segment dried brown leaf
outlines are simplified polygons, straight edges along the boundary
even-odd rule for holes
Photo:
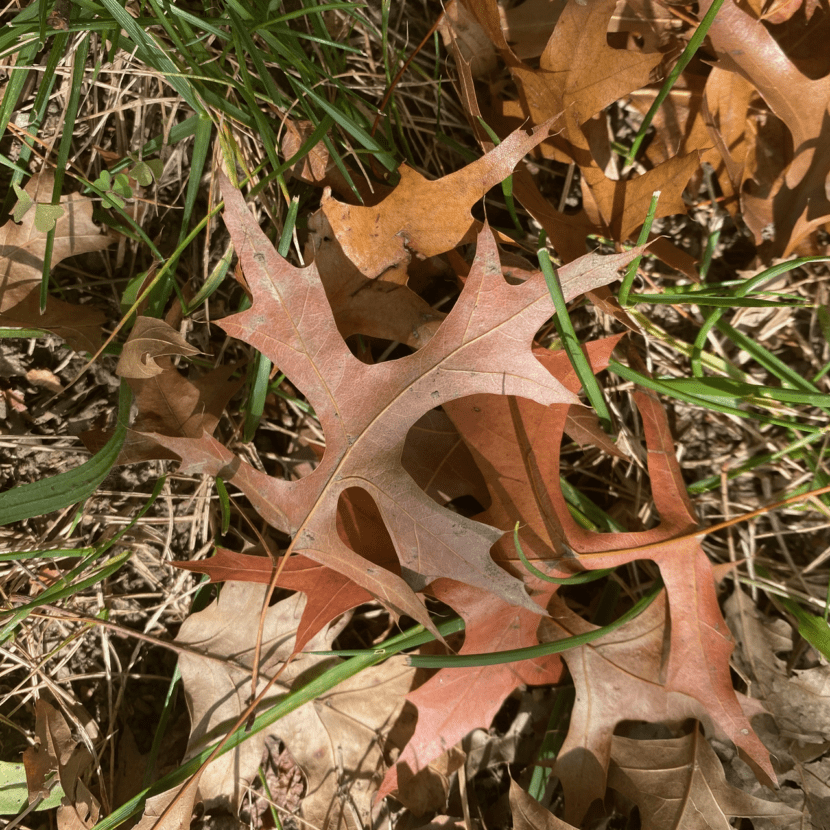
[[[721,765],[714,751],[698,729],[690,734],[676,739],[642,741],[614,736],[612,744],[612,765],[609,772],[609,785],[629,798],[639,807],[644,830],[729,830],[731,817],[775,817],[781,821],[781,826],[792,826],[801,819],[801,813],[780,803],[763,800],[747,794],[728,785]]]
[[[165,370],[165,366],[159,364],[157,358],[165,356],[182,355],[188,356],[199,354],[199,350],[191,346],[183,336],[163,320],[146,317],[138,317],[120,356],[116,370],[118,375],[125,378],[145,379],[162,374]]]
[[[45,312],[40,314],[39,297],[47,235],[35,227],[35,210],[31,209],[23,216],[21,222],[8,221],[0,231],[0,325],[46,329],[65,339],[70,346],[79,351],[95,352],[101,341],[101,328],[105,320],[103,313],[88,306],[77,305],[49,297]],[[61,196],[60,204],[64,212],[55,225],[55,238],[50,267],[71,256],[106,249],[114,240],[113,232],[102,233],[92,220],[92,200],[79,194]],[[51,203],[54,177],[50,170],[32,176],[24,190],[35,203]]]
[[[576,830],[574,826],[556,817],[531,796],[511,778],[509,797],[513,820],[513,830]]]
[[[394,191],[375,207],[350,206],[324,196],[322,210],[349,260],[368,278],[390,278],[389,272],[400,273],[412,255],[427,257],[443,253],[473,240],[481,225],[470,213],[472,207],[487,191],[510,175],[517,162],[548,135],[552,121],[541,122],[530,135],[518,129],[488,154],[458,171],[435,181],[428,180],[411,168],[403,166],[399,169],[400,181]],[[391,281],[405,282],[405,276]]]
[[[383,765],[383,735],[392,725],[411,684],[414,670],[393,661],[364,671],[276,722],[274,726],[249,738],[239,748],[211,763],[199,781],[199,796],[207,805],[224,804],[236,808],[248,782],[256,775],[267,733],[279,736],[307,776],[307,784],[301,815],[313,825],[330,829],[358,827],[348,803],[355,805],[361,820],[365,822]],[[223,661],[207,660],[186,652],[179,658],[192,725],[188,756],[196,754],[209,743],[221,737],[246,709],[259,616],[266,590],[262,585],[228,582],[214,603],[186,620],[176,640]],[[270,607],[265,614],[261,674],[265,678],[272,676],[295,651],[295,637],[306,599],[299,593]],[[297,680],[335,664],[337,659],[301,654],[289,663],[262,706],[275,703]],[[327,649],[338,631],[329,629],[308,644],[309,651]],[[348,794],[345,801],[339,798],[340,789]]]

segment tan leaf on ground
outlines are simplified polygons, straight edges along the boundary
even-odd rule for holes
[[[199,354],[199,350],[189,344],[181,334],[163,320],[147,317],[138,317],[120,356],[116,370],[119,376],[127,378],[148,378],[161,374],[166,369],[157,362],[157,358],[165,356],[182,355],[188,356]]]
[[[364,823],[368,819],[372,798],[384,769],[384,734],[393,725],[413,678],[414,669],[392,662],[364,671],[276,722],[209,766],[199,782],[199,796],[207,806],[222,804],[236,809],[247,784],[257,774],[267,733],[280,737],[307,776],[307,785],[301,815],[319,828],[355,828],[353,806]],[[183,653],[180,664],[192,727],[187,756],[192,757],[224,734],[247,708],[251,680],[250,675],[260,614],[266,588],[260,584],[228,582],[216,602],[184,621],[177,640],[218,660]],[[260,688],[293,654],[296,632],[306,601],[303,595],[297,594],[270,607],[265,615]],[[303,654],[290,662],[261,708],[265,708],[287,692],[301,675],[307,680],[339,662],[335,659]],[[307,645],[308,651],[327,649],[338,631],[329,627]]]
[[[127,464],[156,459],[177,459],[177,455],[152,439],[149,434],[194,438],[198,438],[204,433],[212,436],[229,400],[241,386],[244,379],[230,379],[237,367],[232,365],[221,366],[194,380],[184,377],[172,364],[170,358],[162,357],[156,361],[162,373],[148,377],[129,379],[138,412],[132,424],[116,463]],[[111,431],[96,429],[81,434],[81,438],[92,453],[98,451],[110,437]]]
[[[199,773],[197,773],[197,781],[190,780],[172,790],[160,794],[147,799],[145,805],[143,816],[133,830],[189,830],[197,798]],[[165,816],[167,809],[186,787],[185,793]]]
[[[405,265],[412,254],[428,257],[449,251],[466,242],[472,242],[481,225],[470,213],[471,208],[491,188],[509,176],[520,159],[547,137],[551,124],[547,120],[529,134],[521,130],[514,132],[488,154],[458,171],[435,181],[428,180],[411,168],[403,165],[399,170],[401,179],[394,191],[375,207],[351,206],[324,196],[322,209],[346,255],[364,276],[374,279],[391,270],[397,273],[403,268],[404,275],[395,282],[405,282]]]
[[[574,826],[556,817],[546,809],[511,778],[509,797],[513,820],[513,830],[576,830]]]
[[[438,26],[438,30],[442,37],[445,47],[449,47],[453,39],[464,60],[468,62],[473,76],[479,78],[488,75],[497,68],[498,61],[495,47],[480,24],[460,0],[451,0],[446,6]]]
[[[101,328],[105,320],[103,313],[88,306],[82,306],[49,297],[44,315],[39,312],[39,297],[47,235],[35,227],[35,210],[31,209],[23,216],[21,222],[8,221],[0,231],[0,325],[46,329],[63,338],[74,350],[94,352],[101,341]],[[50,267],[71,256],[106,249],[114,240],[114,232],[103,233],[92,221],[92,200],[79,194],[61,196],[60,204],[65,213],[57,220]],[[48,170],[30,178],[24,191],[37,203],[51,203],[54,175]]]
[[[661,681],[664,647],[668,638],[666,597],[664,592],[643,613],[626,625],[590,644],[564,652],[563,657],[571,673],[575,685],[576,699],[566,739],[558,755],[555,774],[562,780],[566,795],[566,817],[579,825],[593,800],[604,797],[614,729],[623,720],[658,722],[679,727],[687,718],[705,718],[711,724],[703,706],[690,696],[669,691]],[[553,640],[590,631],[596,628],[569,609],[564,602],[555,597],[550,620],[543,620],[540,626],[540,640]]]
[[[792,630],[788,623],[780,618],[773,620],[764,616],[744,592],[736,592],[725,602],[726,619],[734,629],[740,646],[737,655],[742,670],[752,679],[751,694],[760,701],[775,719],[782,736],[801,745],[822,745],[830,740],[830,666],[824,665],[788,673],[786,663],[776,654],[792,652]]]
[[[779,803],[756,798],[728,785],[721,764],[712,748],[699,730],[695,729],[691,734],[676,739],[643,741],[614,736],[612,743],[612,762],[609,772],[608,784],[638,805],[644,830],[729,830],[731,817],[774,817],[783,820],[782,826],[789,826],[801,818],[800,812]]]
[[[23,758],[31,802],[38,794],[49,794],[45,779],[51,771],[56,771],[65,795],[57,812],[57,830],[87,830],[97,822],[100,811],[100,804],[80,778],[80,774],[88,767],[92,760],[92,756],[87,747],[73,736],[73,731],[62,712],[40,697],[36,705],[36,745],[24,751]]]

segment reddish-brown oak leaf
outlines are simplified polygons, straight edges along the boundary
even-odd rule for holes
[[[39,296],[47,238],[47,233],[35,228],[36,207],[32,204],[19,223],[10,220],[0,231],[0,325],[45,329],[65,339],[74,350],[94,352],[101,341],[101,328],[105,320],[104,314],[88,306],[80,306],[49,297],[44,314],[39,313]],[[61,196],[60,205],[64,213],[55,222],[55,237],[51,260],[51,267],[70,256],[106,249],[114,240],[114,233],[103,233],[92,221],[92,200],[79,194]],[[24,190],[35,204],[51,204],[54,179],[52,172],[43,172],[32,177]]]
[[[689,717],[703,720],[711,731],[712,725],[702,704],[687,695],[666,690],[661,679],[665,641],[668,637],[666,596],[664,591],[642,614],[628,624],[589,644],[563,652],[563,656],[574,683],[576,695],[566,739],[558,754],[555,772],[562,782],[565,791],[567,820],[580,825],[591,802],[604,797],[614,729],[621,720],[659,722],[671,726],[679,726]],[[539,635],[541,640],[557,640],[597,629],[570,609],[556,596],[550,607],[551,619],[541,621]]]
[[[487,501],[487,487],[469,451],[451,422],[443,412],[434,410],[425,414],[408,433],[401,464],[425,492],[441,505],[461,496],[473,495],[481,504]],[[296,648],[301,651],[310,638],[341,613],[372,599],[370,594],[345,576],[306,557],[297,555],[288,558],[277,582],[278,587],[305,592],[308,599],[297,632]],[[343,494],[338,507],[337,522],[341,539],[374,563],[394,570],[397,563],[394,547],[371,499],[365,491],[354,488]],[[268,556],[234,552],[220,547],[211,558],[175,564],[180,567],[209,576],[212,582],[233,580],[269,584],[272,578],[274,565]]]
[[[226,332],[255,346],[286,374],[306,396],[320,420],[328,443],[319,466],[301,481],[280,481],[256,470],[207,435],[195,440],[153,437],[183,458],[186,468],[221,476],[240,488],[267,522],[293,537],[290,550],[335,569],[396,609],[434,628],[415,593],[443,576],[491,591],[507,603],[537,610],[520,580],[510,576],[491,559],[489,550],[504,532],[438,507],[401,467],[401,455],[408,429],[431,409],[468,394],[519,395],[543,404],[576,402],[576,398],[543,367],[530,348],[534,333],[555,311],[541,272],[516,286],[504,281],[494,238],[487,227],[480,232],[476,257],[458,301],[430,341],[414,354],[386,363],[367,365],[355,358],[339,333],[315,265],[298,270],[281,258],[248,212],[240,193],[225,183],[225,218],[253,297],[253,307],[220,322]],[[335,521],[339,496],[350,488],[364,489],[375,502],[394,545],[400,565],[400,576],[367,560],[340,539]],[[641,251],[607,256],[589,254],[560,269],[559,276],[566,299],[617,279],[617,271]]]
[[[286,561],[277,583],[277,587],[304,592],[308,598],[297,628],[296,651],[302,651],[309,641],[327,624],[344,612],[372,599],[370,594],[339,573],[303,556],[292,556]],[[269,557],[235,552],[219,547],[210,559],[176,563],[177,567],[209,575],[211,582],[237,581],[270,584],[275,566]]]
[[[498,398],[463,400],[446,407],[472,451],[490,486],[496,506],[498,491],[515,490],[519,474],[512,469],[527,469],[521,475],[531,483],[532,497],[525,494],[521,509],[528,526],[522,530],[522,544],[538,558],[550,558],[555,569],[615,567],[641,558],[656,561],[667,587],[671,617],[671,646],[666,669],[665,690],[691,696],[703,705],[714,723],[741,751],[763,782],[775,781],[768,753],[751,728],[732,687],[729,664],[733,643],[718,606],[711,564],[700,546],[700,535],[674,453],[674,446],[663,409],[652,393],[636,392],[635,399],[643,421],[654,502],[663,520],[658,527],[644,532],[600,533],[585,530],[573,519],[558,482],[560,442],[566,417],[565,407],[541,407],[528,400]],[[525,450],[520,464],[504,449],[512,443]],[[508,540],[503,540],[496,550],[496,558],[510,557]],[[570,548],[577,554],[575,559],[567,558]],[[493,506],[485,516],[493,515]]]
[[[554,655],[542,660],[484,667],[443,669],[408,697],[419,711],[416,732],[382,786],[381,793],[388,793],[425,768],[433,759],[478,726],[488,727],[501,703],[519,683],[538,684],[556,681],[562,666],[559,657]],[[485,477],[493,502],[489,510],[477,519],[507,528],[521,519],[525,525],[522,534],[528,553],[550,560],[558,546],[545,527],[544,514],[548,508],[543,478],[528,463],[533,449],[545,445],[543,433],[526,436],[527,443],[517,440],[513,422],[494,419],[478,423],[484,431],[475,436],[492,449],[492,460],[476,452],[478,440],[468,441]],[[483,653],[537,645],[538,614],[498,602],[484,592],[451,581],[439,580],[431,588],[438,598],[455,608],[465,619],[466,638],[461,654]],[[565,353],[537,349],[535,355],[568,388],[575,390],[581,385]],[[467,408],[485,408],[493,396],[473,396],[463,401],[444,405],[452,420],[456,418],[470,430],[475,429],[463,417]],[[605,367],[619,337],[589,344],[588,355],[595,372]],[[546,607],[558,586],[538,580],[526,572],[522,576],[539,607]],[[507,563],[516,557],[512,539],[506,535],[496,547],[498,560]],[[585,409],[580,406],[554,408],[567,411]],[[566,576],[569,570],[554,570],[557,576]],[[460,701],[448,708],[448,699]],[[549,407],[537,407],[542,413]]]
[[[449,402],[444,408],[469,447],[490,491],[492,505],[478,519],[502,527],[510,527],[521,521],[520,538],[526,555],[543,560],[557,560],[558,576],[567,576],[576,562],[562,561],[564,539],[555,521],[548,487],[558,486],[561,432],[550,428],[564,421],[564,430],[578,435],[616,455],[620,452],[582,406],[560,407],[525,407],[523,402],[505,398],[497,399],[490,396],[473,396],[460,401]],[[539,349],[534,352],[548,370],[569,389],[577,391],[581,384],[565,353]],[[589,343],[586,348],[591,367],[596,372],[605,368],[613,350],[619,341],[619,336]],[[496,558],[502,562],[516,562],[518,558],[512,538],[506,536],[496,547]]]
[[[415,774],[477,727],[488,728],[505,699],[521,683],[540,685],[559,682],[562,670],[559,654],[541,658],[490,666],[442,669],[406,698],[419,709],[416,730],[394,767],[390,768],[379,790],[379,798],[407,783]],[[456,609],[465,621],[466,636],[460,654],[478,654],[516,649],[539,644],[536,637],[539,615],[527,610],[509,605],[493,597],[489,592],[448,580],[437,580],[431,588],[436,597]],[[542,608],[556,586],[548,585],[546,593],[536,596]]]

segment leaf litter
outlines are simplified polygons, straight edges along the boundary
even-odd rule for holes
[[[778,655],[795,647],[791,637],[736,590],[721,613],[715,571],[702,546],[707,525],[687,495],[673,427],[660,399],[646,388],[632,391],[643,434],[614,440],[579,400],[580,385],[565,354],[539,333],[554,314],[542,274],[511,250],[516,241],[494,224],[477,218],[477,203],[509,176],[517,202],[546,231],[563,263],[557,273],[568,302],[586,295],[607,315],[637,330],[607,288],[643,248],[599,254],[585,237],[622,243],[635,238],[654,190],[662,191],[658,219],[685,215],[707,161],[732,219],[745,220],[762,261],[816,249],[830,217],[824,184],[827,71],[806,76],[769,27],[822,14],[812,1],[768,9],[726,1],[709,33],[712,65],[704,77],[687,77],[655,120],[656,137],[632,176],[622,172],[610,137],[620,100],[643,112],[674,55],[677,28],[649,16],[650,3],[631,3],[632,15],[617,15],[616,3],[527,2],[504,7],[493,1],[451,4],[441,27],[465,86],[462,98],[473,121],[479,114],[502,138],[486,153],[442,178],[399,168],[397,184],[382,184],[360,204],[321,144],[295,178],[325,188],[298,268],[279,255],[246,205],[243,195],[220,174],[223,215],[242,269],[235,276],[252,303],[218,325],[234,339],[266,356],[283,378],[279,389],[311,410],[326,445],[296,478],[287,465],[275,475],[219,425],[241,383],[240,363],[218,362],[206,370],[173,358],[203,356],[173,325],[139,314],[115,370],[134,391],[136,412],[119,464],[180,458],[179,474],[218,478],[246,497],[242,551],[220,546],[211,557],[181,564],[225,585],[210,607],[189,615],[175,641],[193,647],[179,658],[191,726],[186,758],[223,736],[247,712],[254,654],[263,653],[258,669],[265,679],[282,670],[265,706],[340,659],[307,653],[330,649],[355,608],[379,607],[437,633],[434,608],[461,615],[466,638],[439,641],[421,650],[466,656],[546,644],[598,629],[572,590],[530,574],[519,560],[511,535],[514,525],[531,560],[551,576],[565,578],[608,568],[662,579],[666,589],[636,620],[595,641],[561,653],[484,667],[443,668],[426,678],[396,658],[368,669],[254,736],[201,772],[175,805],[175,791],[148,799],[139,827],[188,828],[194,809],[238,811],[269,745],[303,771],[299,817],[317,827],[366,827],[390,819],[378,797],[394,795],[417,816],[420,810],[445,810],[451,788],[464,794],[464,764],[453,746],[474,729],[490,729],[507,702],[569,678],[577,695],[569,726],[552,768],[564,794],[563,820],[511,779],[508,800],[515,827],[595,826],[603,799],[624,811],[633,803],[643,827],[728,827],[731,817],[749,818],[755,827],[803,826],[828,814],[825,665],[793,670]],[[99,344],[104,315],[50,297],[45,315],[37,308],[48,224],[55,222],[52,264],[79,252],[103,250],[116,239],[94,224],[86,196],[61,197],[52,207],[52,179],[46,172],[18,190],[13,219],[0,231],[6,240],[0,323],[49,329],[76,351],[92,352]],[[577,519],[561,478],[563,445],[648,471],[653,527],[600,532]],[[30,793],[42,792],[47,774],[56,772],[69,799],[58,816],[58,828],[92,827],[100,802],[78,775],[89,762],[59,714],[41,698],[37,709],[38,748],[29,754]],[[578,209],[566,211],[540,190],[539,164],[570,165],[578,179]],[[427,267],[450,277],[459,288],[449,311],[438,310],[421,291],[418,274]],[[651,253],[686,275],[698,279],[693,259],[674,240],[655,240]],[[622,337],[585,339],[584,352],[593,372],[602,373]],[[779,120],[791,144],[771,153],[758,105]],[[286,157],[311,133],[307,125],[289,122]],[[385,362],[371,349],[373,339],[407,346]],[[438,807],[425,807],[426,772],[438,779]],[[278,557],[263,557],[262,533],[278,540]],[[749,680],[748,697],[736,691],[731,666]],[[109,427],[84,435],[89,447],[101,447]],[[625,725],[639,720],[660,733],[658,738]],[[278,586],[280,599],[268,608],[266,585]],[[796,786],[786,796],[768,788],[787,781]],[[456,501],[469,499],[478,507],[458,511]]]

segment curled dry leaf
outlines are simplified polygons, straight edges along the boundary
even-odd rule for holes
[[[739,74],[757,89],[770,109],[787,126],[792,138],[792,157],[787,157],[779,149],[771,156],[759,157],[759,163],[778,165],[778,170],[761,172],[760,178],[771,183],[768,187],[754,189],[742,195],[744,211],[759,244],[771,235],[769,255],[788,256],[807,235],[830,221],[830,201],[826,189],[826,182],[830,173],[830,153],[824,140],[830,115],[830,74],[812,80],[799,70],[762,22],[755,19],[732,0],[727,0],[718,12],[708,34],[718,56],[718,67]],[[701,14],[709,9],[712,0],[701,2]]]
[[[147,317],[138,317],[118,361],[116,372],[120,377],[144,379],[162,374],[166,367],[158,363],[156,359],[164,356],[183,355],[188,356],[199,354],[199,350],[191,346],[183,336],[163,320]]]

